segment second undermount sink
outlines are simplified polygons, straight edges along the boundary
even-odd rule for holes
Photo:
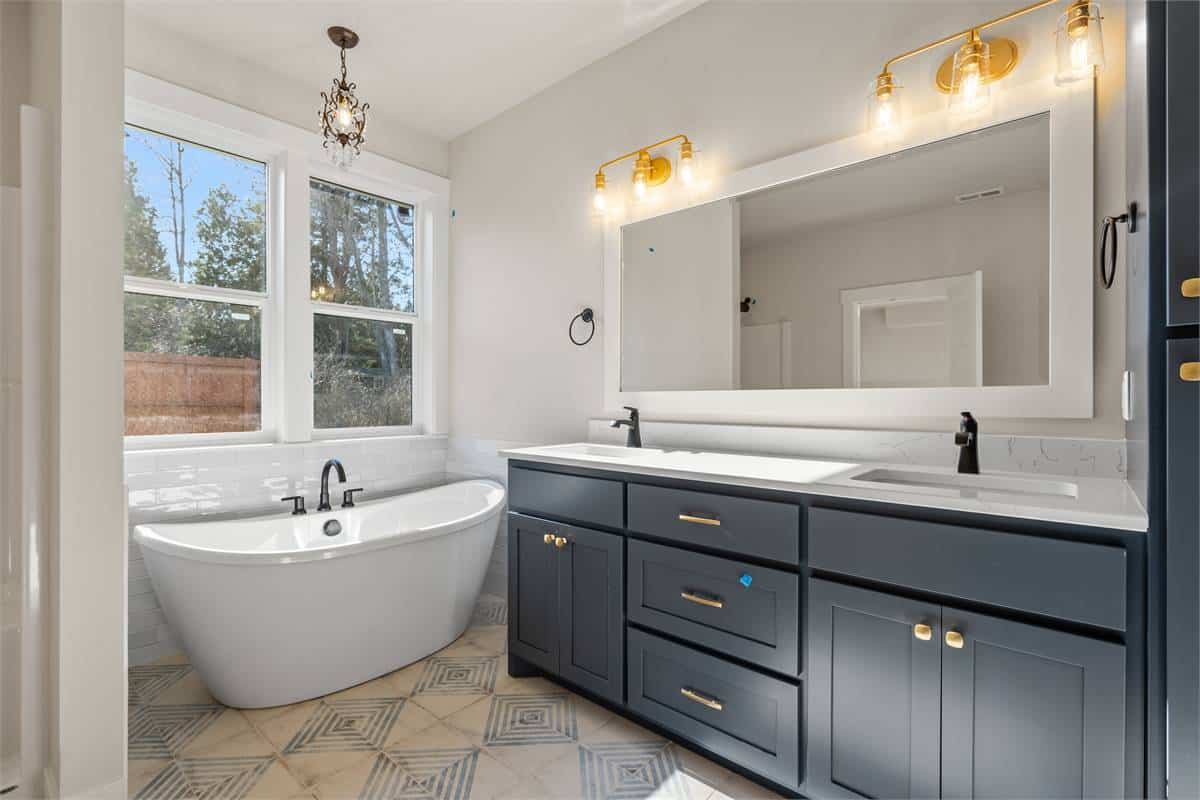
[[[1006,494],[1074,498],[1078,497],[1078,485],[1064,481],[967,474],[950,474],[890,468],[868,470],[850,478],[856,482],[884,484],[917,489],[953,491],[997,492]]]

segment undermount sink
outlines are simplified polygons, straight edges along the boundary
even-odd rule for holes
[[[610,458],[632,458],[645,454],[641,449],[612,445],[586,444],[575,444],[554,448],[558,452],[565,455],[588,456]]]
[[[852,477],[851,481],[953,491],[980,491],[1055,497],[1078,498],[1078,488],[1077,484],[1060,481],[1017,478],[1012,477],[965,474],[948,474],[887,468],[869,470]]]

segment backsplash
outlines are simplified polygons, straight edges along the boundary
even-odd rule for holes
[[[380,494],[442,482],[446,471],[447,438],[443,435],[375,438],[294,444],[269,444],[126,452],[125,475],[128,497],[130,526],[153,521],[180,521],[217,514],[270,513],[286,510],[279,500],[286,495],[305,495],[314,508],[319,491],[321,467],[328,458],[337,458],[346,466],[349,487],[363,487],[362,500]],[[129,652],[131,665],[143,664],[181,650],[169,629],[150,582],[139,546],[131,540],[129,551]]]

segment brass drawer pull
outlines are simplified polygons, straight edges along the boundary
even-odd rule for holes
[[[559,536],[554,538],[553,543],[557,549],[561,549],[567,545],[569,539]]]
[[[1183,362],[1179,368],[1179,376],[1181,380],[1189,382],[1195,382],[1200,381],[1200,362]]]
[[[945,642],[949,647],[957,649],[963,649],[965,641],[963,635],[957,631],[951,630],[946,632],[945,637]]]
[[[922,641],[930,641],[932,638],[932,627],[926,624],[915,624],[913,630],[915,638]]]
[[[716,711],[723,711],[723,704],[717,699],[708,697],[692,689],[683,686],[680,691],[685,698]]]
[[[721,522],[718,518],[699,516],[684,513],[680,513],[678,516],[679,521],[711,526],[720,526]]]
[[[1190,278],[1182,281],[1180,290],[1183,297],[1188,298],[1200,298],[1200,278]]]
[[[693,603],[709,607],[720,609],[724,607],[723,601],[720,597],[692,591],[688,590],[681,591],[681,598]]]
[[[543,542],[546,544],[553,544],[556,536],[552,533],[546,533],[543,537]]]

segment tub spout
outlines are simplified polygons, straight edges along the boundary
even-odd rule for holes
[[[318,507],[317,511],[322,511],[331,510],[330,496],[329,491],[329,477],[331,469],[336,469],[340,483],[345,483],[347,479],[343,465],[336,459],[329,459],[323,466],[321,477],[321,487]]]

